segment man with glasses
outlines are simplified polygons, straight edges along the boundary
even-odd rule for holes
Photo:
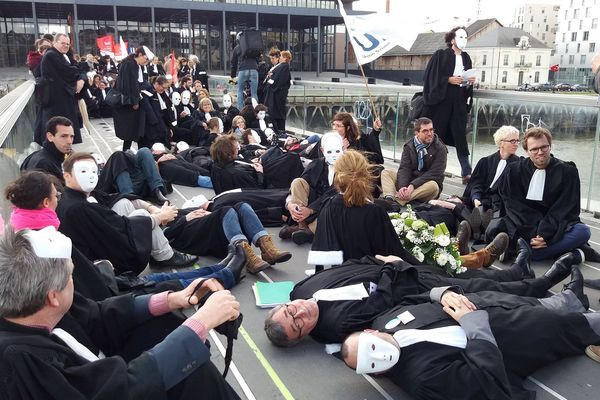
[[[381,181],[384,198],[403,205],[414,200],[425,202],[437,198],[441,192],[443,183],[447,160],[447,149],[435,133],[431,119],[423,117],[416,120],[414,126],[415,137],[406,142],[404,146],[400,164],[397,173],[385,169],[381,175]]]
[[[60,33],[54,37],[53,46],[46,51],[43,57],[40,65],[41,75],[47,85],[46,88],[50,94],[47,102],[41,104],[40,115],[40,123],[37,125],[34,140],[41,145],[45,136],[43,129],[49,119],[55,116],[63,116],[72,121],[78,121],[78,108],[76,96],[82,89],[87,75],[77,67],[79,66],[72,64],[67,54],[70,49],[70,40],[68,35]],[[73,124],[74,138],[73,143],[82,143],[79,123]]]
[[[580,206],[580,182],[577,168],[573,162],[563,162],[551,154],[552,136],[547,129],[535,127],[526,131],[523,140],[523,147],[529,157],[507,165],[505,173],[499,184],[498,190],[505,209],[505,215],[490,225],[486,231],[486,239],[492,237],[500,231],[508,232],[513,246],[518,238],[524,238],[532,248],[532,260],[554,259],[566,252],[572,252],[571,256],[575,265],[585,260],[600,262],[600,255],[586,243],[590,237],[590,228],[579,220]]]

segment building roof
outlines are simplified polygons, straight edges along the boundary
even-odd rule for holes
[[[384,54],[383,56],[398,56],[405,55],[409,52],[404,47],[397,45]]]
[[[485,47],[516,47],[522,36],[528,36],[530,48],[551,49],[542,42],[520,28],[506,27],[502,27],[483,34],[479,37],[468,44],[468,47],[472,48]]]
[[[410,49],[405,55],[430,55],[439,49],[442,49],[446,47],[446,44],[444,39],[445,35],[445,32],[428,32],[424,33],[420,33],[415,40]]]
[[[488,25],[494,22],[494,21],[502,27],[504,26],[497,20],[498,19],[492,18],[490,19],[484,19],[478,20],[474,22],[466,28],[466,29],[468,36],[470,36],[475,34],[484,28]]]

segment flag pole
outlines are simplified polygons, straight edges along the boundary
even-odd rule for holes
[[[379,119],[379,116],[376,109],[368,83],[367,78],[366,78],[362,64],[359,63],[359,65],[361,72],[367,91],[370,103],[371,103],[374,115],[375,115],[375,119]]]

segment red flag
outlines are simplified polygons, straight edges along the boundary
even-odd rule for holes
[[[556,72],[559,70],[559,64],[555,64],[557,65],[552,65],[550,68],[551,71]]]
[[[177,62],[174,51],[173,49],[171,55],[171,60],[170,73],[172,77],[172,81],[174,85],[178,83],[177,70]]]
[[[101,55],[108,55],[113,56],[114,54],[114,49],[113,51],[114,43],[114,39],[112,35],[105,35],[107,36],[98,37],[96,40],[97,46],[99,51]]]

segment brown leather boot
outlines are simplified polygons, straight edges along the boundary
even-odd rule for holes
[[[495,238],[484,248],[490,252],[490,259],[485,262],[483,266],[488,268],[493,262],[499,258],[501,254],[505,252],[508,247],[509,243],[509,236],[504,232],[500,232],[502,233],[497,234]]]
[[[255,253],[250,244],[246,241],[236,242],[243,248],[246,258],[246,268],[249,273],[256,274],[261,271],[269,267],[269,264],[258,256]]]
[[[460,223],[458,227],[456,236],[458,243],[459,254],[464,255],[469,254],[469,242],[471,235],[471,227],[467,221],[463,219]]]
[[[278,250],[272,240],[272,238],[269,234],[260,238],[257,243],[261,250],[261,258],[265,261],[272,265],[278,263],[287,261],[292,257],[291,253]]]
[[[460,256],[463,266],[470,269],[479,269],[487,263],[490,263],[491,257],[489,250],[485,248],[472,253]]]

